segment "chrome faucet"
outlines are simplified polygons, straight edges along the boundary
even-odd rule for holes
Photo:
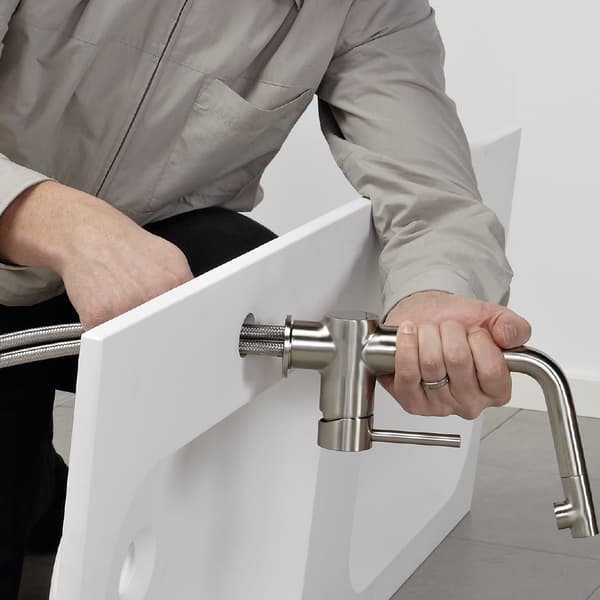
[[[396,342],[396,327],[381,325],[375,315],[364,312],[342,312],[326,316],[322,322],[295,320],[289,315],[283,326],[258,324],[247,322],[241,328],[239,347],[241,355],[265,355],[281,357],[284,377],[293,368],[318,370],[321,375],[320,406],[323,416],[318,425],[318,445],[329,450],[356,452],[371,449],[373,442],[407,443],[411,444],[460,447],[460,436],[456,435],[374,429],[374,394],[376,375],[394,373]],[[524,373],[534,378],[541,386],[546,400],[565,500],[553,505],[558,529],[569,528],[574,538],[598,535],[598,530],[589,481],[573,401],[566,377],[554,361],[537,349],[520,347],[503,352],[510,371]]]

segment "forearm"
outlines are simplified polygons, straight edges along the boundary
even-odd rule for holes
[[[49,268],[57,273],[63,281],[66,291],[86,330],[118,315],[193,278],[186,257],[180,249],[170,242],[145,230],[128,217],[107,203],[93,196],[54,182],[44,182],[30,188],[11,203],[0,217],[0,258],[21,265]]]
[[[401,218],[392,219],[390,224],[374,207],[376,227],[383,242],[380,264],[385,284],[384,290],[386,310],[390,309],[397,301],[408,294],[427,289],[441,289],[460,295],[500,304],[506,303],[512,275],[512,271],[504,253],[504,231],[494,214],[484,206],[465,197],[461,202],[455,195],[439,190],[438,208],[429,211],[430,219],[428,223],[417,220],[409,227],[404,227]],[[416,193],[414,203],[416,207],[423,204],[424,197]]]
[[[496,216],[482,204],[471,162],[469,147],[454,104],[444,91],[443,59],[444,51],[428,0],[409,0],[399,3],[374,0],[368,3],[353,3],[355,14],[349,16],[343,49],[332,62],[319,90],[322,127],[331,148],[345,174],[358,192],[373,203],[373,223],[381,243],[380,265],[384,283],[384,315],[404,296],[421,290],[438,289],[495,303],[506,302],[512,273],[504,252],[504,231]],[[364,31],[358,26],[369,22]]]
[[[66,258],[76,250],[76,239],[83,240],[87,229],[93,226],[98,235],[98,225],[106,219],[129,219],[118,211],[98,198],[53,181],[45,181],[28,189],[10,204],[0,217],[0,260],[26,266],[46,267],[60,273]]]

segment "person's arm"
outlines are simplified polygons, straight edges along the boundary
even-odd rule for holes
[[[15,200],[27,190],[40,183],[52,179],[45,175],[34,171],[11,161],[0,153],[0,218]],[[0,263],[0,268],[19,269],[25,268],[16,265],[4,264]],[[0,262],[4,259],[0,249]],[[2,238],[0,238],[0,245],[2,242]]]
[[[21,265],[45,267],[58,273],[85,329],[89,329],[193,278],[186,256],[172,243],[146,231],[125,215],[101,199],[53,181],[49,181],[33,186],[20,195],[0,216],[0,257]]]
[[[37,184],[51,179],[51,177],[18,164],[2,153],[2,145],[0,136],[0,217],[11,204],[26,190]],[[0,0],[0,60],[2,57],[3,41],[8,30],[9,23],[19,3],[19,0]],[[25,269],[25,267],[13,264],[2,263],[3,257],[0,249],[0,269]],[[3,240],[0,236],[0,245]]]
[[[37,172],[22,166],[12,161],[2,153],[1,141],[0,144],[0,216],[11,202],[19,196],[24,191],[37,183],[51,179],[46,175]],[[2,57],[3,45],[3,41],[7,32],[9,23],[19,3],[19,0],[0,0],[0,58]]]
[[[444,51],[434,19],[434,14],[426,0],[355,0],[348,14],[334,58],[319,90],[321,126],[339,165],[355,188],[372,202],[374,224],[382,244],[380,265],[384,281],[384,323],[398,326],[394,375],[380,377],[380,382],[408,412],[423,415],[477,417],[486,406],[505,404],[510,399],[511,379],[501,349],[525,344],[532,330],[526,320],[507,308],[512,271],[504,255],[504,231],[494,212],[482,205],[471,163],[469,148],[453,102],[445,95],[443,68]],[[422,382],[442,382],[441,388],[425,389]]]
[[[444,51],[431,8],[426,0],[404,0],[398,3],[384,0],[354,1],[340,36],[337,52],[318,91],[322,129],[338,164],[359,193],[372,200],[374,225],[382,243],[380,264],[384,282],[384,315],[401,299],[412,293],[427,289],[438,289],[495,303],[507,304],[512,272],[504,254],[504,231],[494,213],[482,204],[471,164],[470,151],[453,103],[445,93],[443,67]]]
[[[193,277],[185,256],[175,245],[147,232],[126,216],[102,200],[81,191],[62,185],[46,175],[18,164],[4,154],[0,154],[0,270],[18,271],[18,277],[25,278],[39,267],[55,277],[52,272],[60,276],[86,330],[188,280]],[[2,57],[2,43],[19,0],[0,0],[0,61]],[[4,296],[10,296],[15,290],[4,290]],[[0,135],[0,153],[3,149]]]

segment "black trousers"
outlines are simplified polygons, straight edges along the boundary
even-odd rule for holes
[[[55,520],[58,506],[62,523],[67,468],[52,446],[53,428],[52,416],[55,389],[74,392],[77,373],[77,356],[0,369],[0,599],[17,600],[24,555],[32,536],[50,516]],[[147,226],[147,230],[172,242],[184,252],[195,277],[276,237],[271,231],[247,217],[235,212],[215,207],[185,213]],[[67,295],[63,294],[48,301],[25,307],[9,307],[0,305],[0,334],[40,326],[80,321]]]

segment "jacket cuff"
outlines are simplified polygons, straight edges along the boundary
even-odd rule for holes
[[[435,269],[420,273],[407,279],[405,271],[398,271],[389,273],[383,289],[383,317],[380,321],[384,322],[390,312],[400,301],[408,296],[417,292],[429,290],[443,291],[454,294],[472,298],[477,298],[471,286],[464,278],[452,271],[443,269]]]
[[[45,181],[52,180],[52,178],[43,174],[34,171],[26,167],[17,164],[0,154],[0,216],[16,198],[25,191],[32,186]],[[30,268],[22,266],[4,263],[0,261],[0,269],[13,270],[22,270]]]

